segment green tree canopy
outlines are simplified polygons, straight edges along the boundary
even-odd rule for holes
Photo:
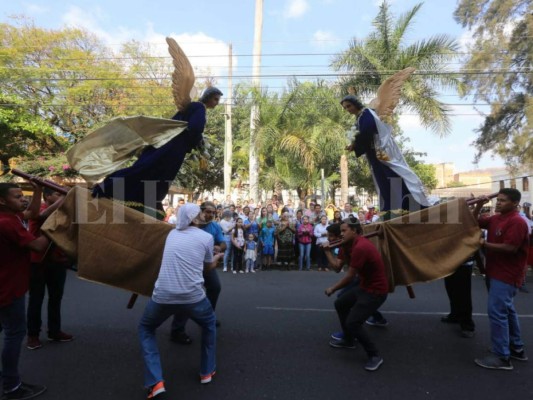
[[[533,165],[533,3],[529,0],[460,0],[454,14],[456,21],[471,31],[473,41],[468,47],[468,56],[464,65],[464,82],[475,99],[482,99],[491,105],[491,109],[484,122],[477,131],[479,135],[474,143],[478,151],[477,158],[487,151],[494,151],[507,161],[508,166],[517,166],[525,164]]]

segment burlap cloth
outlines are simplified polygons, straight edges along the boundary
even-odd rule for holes
[[[166,237],[173,227],[108,199],[93,199],[89,191],[80,187],[75,187],[68,194],[63,205],[50,216],[42,227],[43,232],[71,257],[77,260],[78,274],[80,278],[109,285],[147,296],[151,295],[159,270]],[[450,275],[464,261],[479,248],[479,226],[467,207],[465,199],[458,199],[382,223],[364,226],[365,234],[377,231],[380,235],[371,239],[382,254],[388,273],[391,290],[396,286],[430,281]]]

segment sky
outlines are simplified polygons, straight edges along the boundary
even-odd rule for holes
[[[32,19],[37,27],[56,29],[68,26],[86,29],[99,37],[111,48],[118,49],[120,44],[133,39],[151,44],[162,55],[167,55],[166,36],[173,36],[185,51],[194,67],[218,77],[217,86],[227,94],[228,56],[228,43],[233,46],[233,83],[249,82],[252,71],[252,61],[254,30],[255,0],[172,0],[115,0],[35,0],[25,1],[0,1],[0,22],[14,23],[10,17],[23,15]],[[378,13],[380,0],[264,0],[263,13],[261,85],[271,91],[281,91],[292,74],[300,80],[333,79],[334,72],[329,66],[334,55],[346,49],[352,39],[363,39],[373,30],[372,21]],[[503,160],[489,153],[483,156],[477,165],[473,163],[476,150],[471,144],[476,138],[475,130],[483,123],[483,117],[478,113],[489,110],[487,105],[472,106],[473,99],[460,99],[456,93],[442,92],[439,98],[451,108],[452,131],[444,139],[422,126],[417,116],[406,112],[400,115],[400,124],[409,142],[408,146],[427,155],[422,158],[426,163],[454,163],[456,172],[504,166]],[[457,40],[463,47],[469,40],[470,34],[453,20],[456,0],[425,0],[406,38],[406,45],[435,35],[446,34]],[[421,2],[413,0],[389,0],[393,14],[398,17]],[[460,69],[460,63],[449,66],[454,70]]]

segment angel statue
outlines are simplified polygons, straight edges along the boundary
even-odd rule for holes
[[[128,206],[149,213],[147,210],[158,210],[157,217],[164,216],[162,203],[187,154],[203,143],[203,133],[206,123],[206,109],[211,109],[217,106],[223,93],[215,87],[208,87],[203,93],[198,102],[191,101],[191,93],[195,80],[194,71],[186,55],[172,38],[166,38],[173,61],[172,90],[175,103],[178,111],[171,120],[146,117],[116,118],[102,128],[91,133],[66,152],[70,163],[89,183],[94,183],[93,196],[111,198],[124,202]],[[118,169],[140,151],[142,152],[131,166]],[[101,183],[95,184],[104,177]]]
[[[356,116],[355,129],[357,133],[352,143],[345,150],[354,151],[357,158],[365,154],[370,166],[373,179],[380,198],[380,211],[387,212],[393,210],[399,210],[416,211],[429,206],[422,183],[415,173],[410,169],[392,135],[392,127],[383,121],[390,117],[399,101],[401,88],[404,81],[414,72],[415,68],[407,68],[400,71],[389,78],[380,86],[377,92],[377,98],[367,107],[353,94],[344,97],[340,103],[347,112]]]

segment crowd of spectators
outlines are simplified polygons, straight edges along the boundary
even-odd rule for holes
[[[380,218],[379,210],[369,201],[365,206],[355,208],[349,203],[340,202],[339,204],[329,203],[325,207],[312,199],[306,202],[300,200],[296,206],[290,198],[285,204],[275,194],[272,198],[263,203],[252,200],[234,201],[228,195],[223,201],[213,200],[217,212],[214,220],[220,225],[224,235],[226,246],[222,267],[223,272],[242,273],[254,273],[258,270],[266,270],[274,267],[288,270],[295,269],[308,271],[315,267],[318,271],[328,271],[328,263],[321,244],[327,241],[327,227],[353,215],[363,224],[376,223]],[[184,201],[181,197],[176,207],[167,207],[165,221],[174,225],[177,210]],[[200,204],[206,199],[199,199],[196,203]]]

